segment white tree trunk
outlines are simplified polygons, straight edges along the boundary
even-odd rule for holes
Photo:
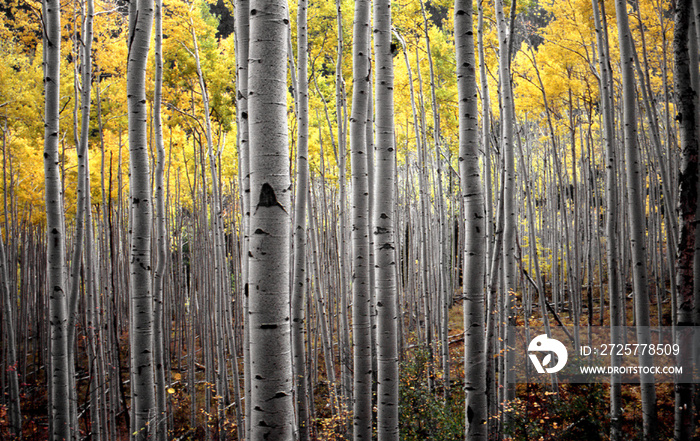
[[[60,3],[58,1],[46,0],[43,5],[45,21],[44,50],[45,127],[44,136],[44,156],[45,194],[47,222],[47,276],[48,280],[50,341],[49,408],[51,435],[52,440],[71,440],[73,429],[70,424],[70,389],[67,321],[68,323],[67,287],[65,279],[65,231],[59,149],[60,60],[61,36]]]
[[[154,276],[154,330],[153,335],[155,376],[156,412],[155,438],[159,441],[165,441],[167,437],[168,426],[166,388],[164,338],[164,282],[166,268],[168,244],[167,240],[165,203],[166,193],[164,182],[165,159],[165,152],[163,140],[161,111],[163,75],[162,56],[162,41],[163,37],[162,24],[162,0],[155,0],[155,27],[156,31],[154,52],[155,56],[155,81],[153,115],[153,122],[157,155],[157,161],[155,171],[155,188],[156,232],[157,255]]]
[[[249,301],[249,261],[248,257],[249,243],[250,205],[250,169],[249,136],[248,93],[249,26],[249,0],[236,0],[235,9],[235,49],[237,69],[236,84],[237,89],[236,102],[236,114],[237,118],[239,190],[240,194],[242,215],[240,239],[241,243],[241,270],[243,309],[243,340],[245,413],[244,426],[241,430],[245,435],[244,439],[239,432],[239,439],[250,440],[250,417],[251,413],[250,398],[251,383],[250,370],[249,319],[248,309]]]
[[[297,171],[294,222],[294,278],[292,286],[292,338],[296,392],[297,424],[299,431],[299,441],[309,441],[309,410],[306,365],[306,355],[304,349],[305,311],[305,294],[308,290],[306,270],[306,221],[308,189],[308,134],[309,128],[308,105],[308,81],[307,66],[308,62],[307,11],[307,0],[300,0],[298,4],[297,25],[298,89],[297,111],[298,131],[297,154]]]
[[[131,343],[132,439],[149,439],[155,417],[155,398],[153,366],[153,326],[152,269],[151,252],[152,208],[149,153],[147,140],[148,116],[146,101],[146,70],[153,20],[154,9],[152,0],[139,0],[135,8],[130,8],[130,34],[127,70],[127,89],[129,129],[131,241],[129,290],[131,302],[131,324],[130,335]]]
[[[504,157],[505,176],[504,187],[504,217],[503,244],[504,268],[505,324],[504,347],[508,348],[514,346],[514,335],[511,329],[515,324],[515,309],[516,272],[515,263],[516,241],[515,235],[516,223],[515,193],[516,189],[513,138],[513,131],[514,117],[513,112],[510,67],[510,54],[509,50],[511,35],[509,35],[502,0],[495,0],[498,28],[499,52],[499,74],[501,105],[501,147]],[[506,402],[515,398],[515,393],[513,381],[514,375],[513,369],[515,361],[513,350],[506,350],[505,354]],[[510,413],[506,413],[506,418],[510,417]]]
[[[373,222],[377,324],[377,433],[379,441],[399,439],[398,403],[399,398],[398,381],[398,367],[397,302],[398,292],[396,278],[395,206],[396,156],[394,134],[394,105],[393,90],[394,86],[393,57],[391,46],[392,33],[391,28],[392,19],[391,2],[387,0],[374,0],[374,45],[376,64],[375,106],[376,110],[376,144]]]
[[[455,0],[455,32],[459,110],[459,141],[460,149],[459,158],[461,185],[464,210],[464,226],[465,236],[463,288],[464,308],[465,349],[465,389],[466,393],[465,414],[466,422],[465,439],[469,441],[487,440],[486,354],[485,350],[484,283],[485,246],[486,242],[484,223],[485,212],[482,185],[479,166],[479,153],[477,113],[477,95],[473,30],[473,9],[472,0]]]
[[[250,4],[250,43],[248,85],[250,152],[251,213],[249,263],[249,306],[251,383],[251,440],[258,441],[269,439],[292,439],[295,431],[290,326],[289,259],[290,247],[290,185],[286,109],[287,15],[286,0],[253,0]]]
[[[353,32],[353,92],[350,125],[352,188],[353,201],[352,206],[352,285],[353,301],[352,305],[353,355],[353,437],[355,441],[371,440],[372,432],[372,402],[371,387],[372,383],[371,360],[369,270],[368,191],[366,148],[366,127],[370,71],[368,56],[369,48],[369,0],[357,0],[355,4],[355,14]]]
[[[607,246],[608,292],[610,310],[611,340],[613,344],[621,343],[620,322],[621,299],[619,289],[618,253],[617,246],[618,241],[617,230],[618,217],[616,208],[618,203],[616,168],[616,154],[615,150],[611,82],[611,77],[607,36],[606,21],[601,19],[601,12],[597,0],[593,0],[593,12],[597,35],[597,43],[600,60],[600,93],[603,122],[604,139],[606,150],[606,226]],[[616,374],[611,376],[610,391],[610,415],[611,421],[610,436],[612,441],[618,441],[622,438],[621,427],[621,408],[622,410],[620,375]],[[621,362],[620,357],[616,355],[611,355],[611,367],[619,366]],[[602,1],[599,5],[604,8]]]
[[[643,166],[641,162],[641,150],[638,145],[637,136],[636,102],[632,52],[634,44],[628,22],[626,0],[615,0],[619,39],[620,56],[622,64],[623,120],[626,167],[626,181],[628,193],[627,207],[629,215],[629,239],[631,244],[634,293],[634,302],[638,344],[651,344],[649,302],[645,240],[645,218],[643,176]],[[643,423],[643,440],[655,440],[657,419],[655,386],[653,374],[640,374]],[[639,362],[641,366],[652,366],[652,357],[647,351],[639,354]]]

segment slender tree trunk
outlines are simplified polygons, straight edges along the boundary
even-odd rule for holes
[[[130,33],[127,72],[127,95],[129,107],[130,190],[131,238],[129,291],[131,302],[131,346],[132,435],[133,440],[148,439],[151,434],[156,410],[153,367],[153,312],[151,250],[152,210],[149,153],[147,139],[146,70],[153,20],[154,9],[152,0],[139,0],[137,5],[130,7]]]
[[[286,109],[287,11],[286,0],[252,0],[250,6],[250,44],[248,80],[249,94],[250,148],[251,211],[249,265],[249,308],[251,379],[251,440],[258,441],[269,439],[293,439],[295,427],[290,329],[289,255],[290,249],[290,214],[291,204]]]
[[[167,256],[167,243],[164,178],[165,160],[165,152],[163,141],[161,110],[163,74],[162,57],[162,41],[163,37],[162,22],[162,0],[155,0],[155,7],[155,83],[153,113],[153,121],[157,159],[155,174],[156,241],[157,247],[156,265],[154,275],[154,321],[153,344],[154,349],[156,413],[155,437],[157,441],[166,441],[168,433],[166,399],[165,361],[164,352],[164,284]]]
[[[346,233],[347,227],[346,209],[347,205],[346,172],[347,147],[346,142],[348,126],[344,79],[343,74],[343,50],[344,46],[343,33],[341,0],[336,0],[337,37],[338,37],[335,71],[336,117],[338,136],[338,150],[335,155],[339,170],[339,220],[338,224],[340,237],[339,242],[339,248],[340,298],[340,322],[339,337],[340,341],[341,387],[341,393],[346,410],[350,408],[353,394],[352,386],[351,349],[349,326],[347,269],[345,260],[347,253]]]
[[[619,291],[619,279],[617,246],[617,209],[618,199],[617,194],[616,157],[614,137],[612,89],[609,52],[606,35],[606,31],[603,27],[605,22],[601,20],[601,10],[604,11],[604,0],[600,4],[600,9],[597,0],[593,0],[593,12],[596,29],[599,60],[600,91],[603,125],[603,133],[606,150],[606,220],[607,256],[609,310],[611,331],[611,343],[616,344],[621,343],[620,323],[621,307],[621,295]],[[621,425],[621,413],[622,409],[620,375],[615,373],[611,376],[610,391],[610,417],[611,421],[610,436],[612,441],[618,441],[622,438]],[[616,354],[611,354],[611,366],[615,367],[621,364],[620,357]]]
[[[298,130],[297,155],[297,171],[294,222],[294,271],[292,289],[292,345],[294,364],[297,419],[297,424],[299,431],[299,441],[306,441],[310,439],[310,428],[306,363],[306,355],[304,350],[305,312],[305,295],[307,290],[306,259],[306,219],[308,190],[308,133],[309,129],[308,114],[308,99],[309,95],[307,65],[308,38],[307,33],[307,0],[300,0],[298,4],[297,25],[298,88],[297,112]]]
[[[68,312],[67,295],[68,291],[65,279],[65,233],[59,147],[60,66],[61,34],[60,5],[59,1],[45,0],[43,5],[45,21],[44,48],[44,81],[45,101],[44,160],[46,212],[47,218],[47,271],[49,298],[50,351],[49,404],[51,439],[55,441],[72,440],[73,428],[70,423],[71,419],[69,364],[68,349]]]
[[[96,301],[94,277],[93,235],[88,141],[91,103],[92,68],[92,49],[94,6],[92,0],[87,0],[87,5],[83,33],[83,51],[81,67],[82,73],[82,91],[81,104],[82,110],[80,139],[78,148],[79,164],[79,179],[82,183],[83,191],[82,197],[77,202],[83,206],[78,209],[84,216],[84,229],[83,238],[76,236],[76,241],[84,239],[84,246],[85,258],[84,262],[86,305],[86,311],[90,372],[90,402],[91,438],[100,441],[103,423],[100,415],[102,408],[101,393],[102,387],[98,382],[100,368],[98,335],[99,329]],[[78,292],[77,287],[78,278],[73,278],[76,285],[71,287],[77,301]],[[80,245],[76,242],[75,248],[79,262],[80,250]]]
[[[250,440],[251,402],[250,398],[251,394],[249,320],[249,261],[248,257],[250,230],[250,162],[249,139],[248,88],[249,40],[249,17],[250,9],[249,0],[236,0],[235,7],[235,26],[237,75],[236,79],[237,95],[238,161],[239,183],[242,215],[240,236],[241,246],[241,270],[243,310],[243,342],[245,406],[244,428],[239,429],[239,439]]]
[[[395,181],[396,177],[396,158],[394,134],[394,107],[393,90],[394,86],[393,61],[391,46],[391,29],[392,17],[391,2],[387,0],[374,0],[374,48],[376,63],[375,107],[376,111],[376,157],[374,190],[374,205],[373,214],[377,325],[377,434],[380,441],[399,440],[398,403],[399,405],[398,373],[397,298],[398,294],[396,280],[396,247],[394,226],[396,213]]]
[[[627,2],[623,0],[616,0],[616,8],[621,60],[622,60],[623,114],[626,161],[626,179],[628,194],[628,208],[630,228],[630,239],[632,251],[635,311],[638,344],[651,344],[649,313],[649,297],[647,279],[647,268],[645,242],[645,223],[643,185],[643,168],[641,163],[640,150],[637,144],[637,126],[634,70],[632,52],[633,41],[628,22],[627,11]],[[656,424],[657,423],[655,387],[653,374],[641,374],[641,389],[643,424],[643,436],[645,440],[657,440]],[[652,366],[652,356],[645,352],[639,354],[640,366]]]
[[[465,343],[465,413],[466,421],[465,440],[470,441],[485,441],[487,436],[486,355],[485,349],[484,284],[485,242],[483,186],[481,180],[479,165],[479,144],[478,140],[476,67],[473,32],[473,0],[456,0],[454,8],[455,12],[455,40],[456,46],[459,111],[460,176],[464,209],[463,220],[465,235],[463,286]]]
[[[353,273],[352,284],[353,301],[352,305],[353,353],[353,368],[354,372],[353,391],[353,437],[354,441],[371,440],[372,434],[372,400],[371,389],[372,383],[371,360],[369,270],[368,196],[366,131],[370,69],[368,60],[369,44],[369,0],[358,0],[355,4],[355,18],[353,32],[353,85],[352,112],[350,120],[352,187],[353,200],[352,207],[352,269]]]
[[[502,0],[496,0],[496,12],[498,24],[499,54],[499,73],[501,104],[501,123],[502,127],[501,144],[505,162],[504,201],[503,259],[504,267],[505,323],[506,323],[504,347],[511,347],[514,343],[514,336],[512,328],[515,324],[515,306],[516,272],[515,263],[516,241],[515,233],[516,225],[515,188],[516,190],[513,138],[513,129],[514,117],[513,112],[510,67],[510,52],[508,48],[511,40],[504,13]],[[506,350],[505,357],[506,402],[515,398],[515,392],[513,379],[515,358],[512,350]]]

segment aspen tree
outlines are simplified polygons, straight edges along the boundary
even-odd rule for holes
[[[165,151],[163,139],[162,117],[161,112],[163,75],[162,54],[162,42],[163,38],[162,19],[162,13],[163,7],[162,0],[155,0],[155,35],[154,44],[155,66],[155,79],[153,113],[153,124],[157,157],[155,172],[155,191],[154,198],[156,214],[156,238],[157,252],[155,261],[153,302],[154,306],[154,329],[153,336],[154,354],[154,371],[156,412],[155,437],[157,441],[166,441],[168,433],[167,416],[164,341],[166,336],[163,331],[164,325],[164,280],[166,276],[167,244],[164,179],[165,159]]]
[[[249,50],[249,17],[250,7],[249,0],[235,0],[235,37],[237,105],[236,114],[237,119],[238,153],[238,173],[242,215],[240,239],[242,243],[240,255],[241,259],[241,270],[243,310],[243,354],[245,402],[244,439],[250,440],[251,394],[249,320],[248,308],[249,302],[249,261],[248,256],[250,232],[249,228],[251,211],[250,180],[249,120],[248,107],[248,72]]]
[[[68,352],[68,314],[65,254],[65,232],[59,146],[60,63],[61,35],[60,2],[53,0],[45,0],[43,4],[45,23],[43,39],[45,112],[44,117],[44,159],[47,247],[47,282],[49,302],[50,352],[49,397],[51,439],[55,441],[71,440],[73,431],[77,428],[71,427],[70,382],[70,372]]]
[[[83,24],[81,68],[82,79],[81,114],[81,127],[78,148],[79,171],[78,176],[79,181],[78,188],[82,190],[82,195],[77,198],[79,206],[77,211],[84,220],[77,225],[78,229],[83,228],[82,237],[76,230],[76,241],[84,240],[83,246],[76,242],[74,255],[75,259],[74,264],[80,261],[82,250],[85,254],[84,265],[86,301],[86,321],[88,337],[90,371],[91,375],[90,386],[90,414],[92,437],[97,441],[101,441],[103,423],[100,416],[103,396],[100,392],[102,388],[98,381],[100,377],[99,342],[98,338],[99,328],[96,303],[97,299],[94,287],[93,234],[88,141],[89,131],[91,100],[92,70],[92,52],[94,5],[92,0],[88,0]],[[72,294],[76,297],[71,301],[77,304],[78,290],[78,278],[74,276],[71,288]],[[78,264],[73,269],[77,275],[80,265]]]
[[[637,330],[637,339],[640,344],[651,344],[648,285],[645,240],[645,217],[643,189],[643,167],[641,163],[641,154],[637,139],[637,129],[635,84],[632,52],[634,44],[628,22],[626,0],[615,0],[619,40],[620,56],[622,64],[623,118],[626,170],[626,183],[628,195],[627,206],[629,217],[629,238],[631,242],[635,313]],[[656,394],[653,374],[644,373],[640,375],[643,422],[643,440],[657,440]],[[647,351],[639,354],[639,365],[652,366],[652,357]]]
[[[151,253],[152,208],[149,155],[147,139],[146,70],[154,13],[153,0],[140,0],[130,6],[130,24],[127,72],[127,89],[129,129],[130,179],[130,200],[131,235],[129,292],[131,304],[130,333],[131,346],[132,438],[137,440],[150,438],[156,410],[153,367],[153,313]]]
[[[399,439],[398,401],[399,397],[397,314],[396,253],[395,229],[396,203],[395,187],[396,175],[396,157],[394,133],[394,104],[393,91],[394,87],[393,56],[391,45],[391,29],[392,17],[391,2],[387,0],[374,0],[374,50],[376,61],[375,81],[376,135],[376,155],[374,188],[369,190],[374,192],[373,227],[374,244],[376,309],[377,313],[377,434],[379,441]]]
[[[465,388],[466,392],[465,405],[465,440],[487,440],[486,354],[485,350],[484,289],[485,237],[484,218],[484,200],[479,165],[479,145],[478,141],[476,67],[473,32],[473,7],[472,0],[456,0],[454,8],[455,14],[455,35],[459,109],[459,139],[460,151],[459,156],[460,174],[464,212],[463,223],[465,234],[463,289],[464,306],[465,352]]]
[[[300,441],[308,441],[310,427],[306,363],[306,355],[304,350],[305,304],[305,294],[308,284],[308,277],[306,271],[307,240],[306,235],[306,207],[309,190],[308,143],[309,130],[308,113],[308,98],[309,94],[307,66],[308,62],[307,0],[300,0],[298,4],[297,25],[298,86],[297,115],[298,126],[297,159],[297,171],[294,222],[294,268],[291,303],[292,309],[292,346],[294,362],[296,402],[299,436]]]
[[[295,431],[292,360],[291,356],[289,271],[291,190],[286,115],[287,6],[285,0],[251,0],[250,5],[250,34],[248,82],[248,107],[249,113],[251,213],[249,263],[249,306],[251,382],[251,407],[250,434],[253,441],[268,439],[292,439]]]
[[[496,0],[495,4],[498,27],[499,55],[499,75],[501,106],[501,135],[500,143],[504,158],[504,198],[503,219],[504,223],[503,236],[504,293],[505,299],[504,312],[505,316],[504,345],[507,348],[514,344],[514,335],[511,327],[515,325],[515,310],[516,271],[515,264],[516,240],[515,233],[516,225],[515,188],[516,184],[513,139],[514,114],[513,113],[510,65],[510,48],[512,29],[509,33],[503,7],[503,0]],[[504,376],[506,383],[506,402],[515,398],[514,384],[512,384],[513,369],[515,360],[513,351],[506,349],[504,362],[505,369]]]
[[[369,0],[358,0],[355,4],[353,35],[353,90],[350,126],[352,185],[352,280],[353,380],[353,439],[357,441],[362,440],[371,440],[372,432],[372,400],[371,389],[372,383],[371,360],[369,270],[368,191],[366,148],[366,128],[370,71],[368,55],[369,47]]]
[[[349,325],[347,269],[346,258],[347,254],[347,219],[346,215],[347,207],[346,167],[347,161],[347,108],[345,86],[343,74],[343,53],[344,45],[341,0],[336,0],[337,48],[335,71],[336,112],[338,140],[338,150],[336,154],[336,160],[339,170],[339,220],[338,225],[340,237],[339,242],[339,249],[338,270],[340,274],[340,328],[339,335],[340,339],[341,393],[346,409],[350,409],[353,393],[352,386],[351,345]]]
[[[599,60],[600,94],[603,123],[603,133],[606,152],[606,221],[605,228],[607,240],[608,293],[610,309],[611,342],[618,345],[621,341],[620,327],[621,299],[619,289],[619,279],[617,247],[617,225],[618,219],[616,207],[618,203],[616,171],[616,154],[614,140],[612,89],[606,21],[601,20],[601,11],[604,12],[604,1],[600,1],[600,8],[597,0],[592,0],[593,12],[595,25]],[[616,441],[621,439],[621,387],[619,374],[612,374],[610,388],[610,415],[611,423],[610,434],[611,440]],[[612,354],[611,359],[611,367],[619,366],[621,361],[619,356]]]

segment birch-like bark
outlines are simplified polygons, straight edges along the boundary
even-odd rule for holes
[[[95,293],[93,251],[93,239],[90,184],[89,153],[88,144],[91,102],[92,68],[92,52],[94,5],[92,0],[87,0],[87,4],[82,38],[83,42],[83,52],[81,61],[82,85],[81,108],[81,128],[78,148],[79,170],[78,176],[79,182],[79,188],[82,187],[82,195],[78,199],[80,217],[84,217],[78,226],[83,228],[83,235],[76,234],[76,241],[84,240],[83,248],[85,255],[84,264],[85,280],[87,329],[89,345],[89,358],[91,378],[90,383],[90,413],[92,437],[97,441],[101,441],[102,423],[100,416],[102,409],[102,400],[101,386],[98,382],[100,367],[98,359],[99,347],[98,335],[99,325],[96,304],[97,298]],[[72,294],[76,296],[71,302],[77,305],[78,289],[78,278],[74,277],[71,288]],[[80,244],[76,243],[75,250],[76,262],[80,262],[81,248]],[[77,275],[77,269],[81,266],[78,263],[74,269]]]
[[[163,37],[162,22],[162,0],[155,0],[155,35],[154,44],[155,66],[155,79],[153,113],[153,124],[157,157],[154,180],[155,180],[156,236],[157,253],[154,277],[154,330],[153,334],[154,360],[154,371],[156,412],[155,437],[156,441],[166,441],[168,428],[165,369],[164,342],[164,282],[167,258],[167,243],[164,182],[165,158],[161,112],[163,75],[162,56],[162,41]]]
[[[515,263],[516,241],[515,235],[516,221],[515,193],[516,189],[513,138],[513,129],[514,117],[513,112],[510,67],[510,53],[509,49],[511,37],[508,32],[508,27],[504,13],[502,0],[495,0],[498,29],[499,53],[499,74],[501,105],[501,147],[504,157],[505,176],[504,187],[504,215],[503,246],[504,266],[505,324],[504,347],[508,348],[514,346],[514,335],[511,327],[515,325],[515,304],[516,272]],[[506,402],[515,398],[515,393],[513,377],[515,360],[513,351],[506,349],[505,356],[506,397]],[[511,413],[506,413],[507,418]]]
[[[47,222],[47,282],[49,299],[50,373],[48,378],[50,395],[49,404],[51,439],[55,441],[72,439],[73,428],[70,423],[70,388],[68,346],[68,320],[67,287],[65,279],[65,232],[59,148],[60,61],[61,37],[60,2],[53,0],[45,0],[43,6],[45,23],[44,44],[44,91],[45,95],[44,134],[44,152],[45,198]]]
[[[391,46],[392,30],[391,32],[392,13],[390,0],[374,0],[374,49],[376,64],[375,98],[376,118],[376,144],[373,221],[374,227],[375,291],[377,318],[377,434],[379,441],[399,439],[398,405],[399,401],[398,376],[398,368],[397,301],[398,293],[396,281],[396,243],[394,230],[396,211],[395,183],[396,179],[396,158],[394,134],[394,105],[393,90],[394,86],[393,57]]]
[[[607,259],[609,308],[611,332],[611,343],[616,344],[621,343],[620,323],[621,299],[619,289],[619,278],[617,249],[618,245],[617,226],[618,219],[617,212],[618,201],[616,172],[616,151],[614,141],[613,106],[612,97],[612,82],[609,57],[609,49],[606,34],[605,21],[601,19],[601,10],[604,11],[604,0],[600,4],[600,8],[597,0],[592,0],[593,11],[599,58],[600,94],[603,123],[603,133],[606,152],[606,213]],[[610,385],[610,418],[611,422],[610,435],[612,441],[618,441],[622,438],[621,425],[621,387],[619,374],[612,374]],[[616,354],[611,354],[611,366],[615,367],[621,364],[620,356]]]
[[[465,439],[468,441],[487,440],[486,354],[485,350],[484,281],[485,246],[484,209],[483,190],[479,166],[479,145],[478,140],[476,68],[473,32],[473,7],[472,0],[455,0],[455,21],[456,66],[457,74],[459,109],[459,160],[464,216],[463,221],[465,236],[463,286],[465,343]]]
[[[127,70],[127,90],[129,131],[131,240],[129,289],[132,313],[130,335],[131,344],[132,438],[136,440],[147,439],[152,435],[155,413],[155,398],[153,366],[153,311],[151,253],[152,211],[149,153],[147,140],[148,118],[146,95],[146,67],[148,59],[154,11],[153,0],[139,0],[135,7],[130,8],[130,19],[129,48]]]
[[[649,302],[645,240],[645,221],[643,175],[643,167],[641,163],[641,153],[637,141],[637,127],[635,85],[632,49],[633,41],[628,22],[626,0],[615,0],[619,38],[620,56],[622,63],[623,116],[626,168],[626,181],[628,193],[629,232],[630,236],[635,302],[634,301],[638,344],[651,344]],[[640,375],[643,422],[643,440],[656,440],[656,397],[653,373]],[[639,363],[643,366],[652,366],[653,357],[645,351],[639,354]]]
[[[338,150],[336,156],[339,172],[339,220],[338,224],[340,237],[339,242],[340,304],[340,329],[339,333],[340,343],[341,386],[340,390],[346,410],[351,407],[353,392],[352,388],[351,347],[349,324],[347,274],[346,265],[347,245],[346,241],[347,219],[346,212],[347,206],[346,173],[347,143],[347,108],[345,86],[343,74],[343,51],[344,47],[343,30],[343,21],[341,0],[336,0],[337,48],[335,71],[336,113],[338,140]]]
[[[478,21],[477,30],[479,65],[479,74],[482,104],[482,128],[481,132],[482,144],[484,151],[484,180],[486,184],[485,196],[486,230],[486,258],[485,279],[490,281],[490,273],[489,264],[492,259],[492,255],[494,251],[493,242],[494,233],[493,230],[493,201],[492,192],[490,188],[492,183],[491,174],[492,165],[491,158],[491,153],[490,100],[483,38],[484,34],[483,16],[484,0],[478,0]]]
[[[251,384],[250,368],[249,321],[248,307],[249,303],[249,265],[248,252],[249,248],[250,200],[250,163],[249,140],[248,89],[249,30],[249,0],[236,0],[235,9],[235,42],[237,73],[236,79],[237,95],[237,105],[238,167],[242,217],[240,239],[242,244],[240,253],[243,309],[243,356],[245,407],[244,427],[240,430],[245,434],[245,440],[250,440],[250,430],[251,402],[250,398]]]
[[[291,205],[286,105],[287,83],[287,6],[285,0],[253,0],[250,4],[250,43],[248,81],[250,152],[251,213],[249,263],[249,305],[251,384],[251,413],[250,428],[252,441],[268,439],[292,439],[295,431],[290,325],[289,259],[290,247],[290,213]]]
[[[371,362],[369,269],[368,191],[366,148],[366,128],[370,71],[368,59],[369,39],[370,3],[366,0],[357,0],[355,4],[353,35],[353,85],[352,108],[350,122],[351,161],[352,203],[352,228],[351,232],[352,252],[352,289],[353,301],[352,305],[353,357],[353,438],[356,441],[372,439],[372,402],[371,387],[372,383]]]
[[[308,104],[308,67],[307,0],[300,0],[298,4],[297,23],[298,89],[297,111],[298,131],[297,144],[295,213],[294,214],[294,277],[292,287],[292,345],[294,364],[298,436],[299,441],[309,441],[309,410],[306,365],[306,355],[304,349],[305,311],[305,294],[307,290],[306,259],[306,209],[308,193],[308,135],[309,129]]]

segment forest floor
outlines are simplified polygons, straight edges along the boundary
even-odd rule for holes
[[[462,304],[458,300],[449,310],[450,365],[449,382],[443,373],[436,345],[434,357],[430,360],[430,348],[418,344],[409,336],[401,359],[400,390],[401,440],[447,440],[460,439],[464,429],[464,350]],[[506,408],[500,407],[495,419],[510,413],[512,424],[506,428],[506,440],[605,440],[609,438],[609,384],[560,384],[557,394],[547,385],[530,383],[517,386],[517,400]],[[196,392],[197,408],[192,412],[192,395],[187,387],[186,367],[172,370],[169,397],[171,409],[171,439],[203,439],[208,429],[212,439],[218,439],[216,419],[216,396],[210,388],[210,414],[206,410],[208,382],[202,365],[196,364]],[[320,367],[317,385],[314,390],[314,405],[316,416],[312,423],[317,440],[342,439],[350,422],[350,412],[332,398],[323,370],[323,357],[316,359]],[[47,398],[45,378],[41,373],[22,385],[23,440],[43,440],[48,438]],[[642,421],[640,387],[634,384],[622,384],[622,425],[626,440],[641,439]],[[660,440],[672,439],[674,415],[674,384],[662,383],[656,387]],[[662,302],[659,310],[654,299],[651,305],[656,317],[662,317],[662,325],[670,325],[671,302]],[[6,406],[0,406],[0,440],[10,440]],[[120,342],[122,354],[122,373],[128,378],[128,337],[124,335]],[[230,439],[236,439],[235,415],[231,406],[224,426]],[[78,409],[81,425],[81,437],[89,437],[89,410]],[[117,415],[118,433],[124,435],[113,441],[128,440],[126,416],[124,412]],[[83,397],[87,392],[88,373],[79,371],[78,394]],[[599,325],[598,292],[594,292],[594,325]],[[566,327],[573,324],[566,310],[562,308],[559,316]],[[582,312],[582,336],[588,319],[585,305]],[[606,326],[609,322],[606,304],[602,323]],[[627,323],[633,324],[631,312]],[[531,325],[537,325],[539,320],[532,320]]]

